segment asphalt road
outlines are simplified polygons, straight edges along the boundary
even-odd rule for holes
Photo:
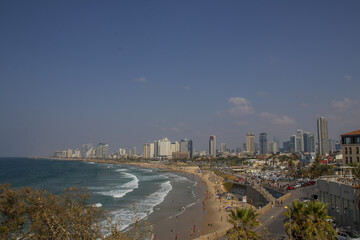
[[[259,228],[258,231],[267,231],[267,235],[269,235],[275,239],[287,239],[288,237],[285,232],[284,227],[284,222],[285,218],[284,214],[286,210],[284,206],[291,205],[292,201],[301,199],[305,197],[311,199],[311,196],[318,193],[317,184],[313,186],[303,187],[291,191],[291,197],[283,202],[283,206],[279,207],[272,208],[262,215],[260,217],[263,223],[262,227]]]

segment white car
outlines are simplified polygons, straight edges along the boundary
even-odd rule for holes
[[[338,235],[335,237],[339,240],[360,240],[360,236],[353,233],[351,232],[345,231],[343,232],[338,232]]]

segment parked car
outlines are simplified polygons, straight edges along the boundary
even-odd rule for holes
[[[312,180],[308,182],[310,186],[311,185],[315,185],[316,183],[316,181]]]
[[[290,185],[286,188],[289,190],[294,190],[295,189],[294,186]]]
[[[335,237],[339,240],[360,240],[360,236],[354,233],[348,231],[344,231],[342,232],[338,232],[338,235]]]

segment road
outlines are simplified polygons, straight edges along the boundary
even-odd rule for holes
[[[263,214],[259,218],[263,221],[263,225],[256,230],[259,231],[268,231],[267,235],[269,235],[275,239],[286,239],[287,237],[284,228],[284,222],[285,218],[284,214],[286,210],[284,206],[291,205],[292,201],[301,199],[305,197],[310,199],[313,194],[317,194],[318,190],[317,189],[317,185],[312,186],[302,187],[291,191],[291,197],[284,201],[282,206],[278,207],[275,206]]]

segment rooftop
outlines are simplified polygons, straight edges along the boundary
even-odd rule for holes
[[[343,134],[340,136],[347,136],[356,135],[360,135],[360,130],[357,130],[355,131]]]

